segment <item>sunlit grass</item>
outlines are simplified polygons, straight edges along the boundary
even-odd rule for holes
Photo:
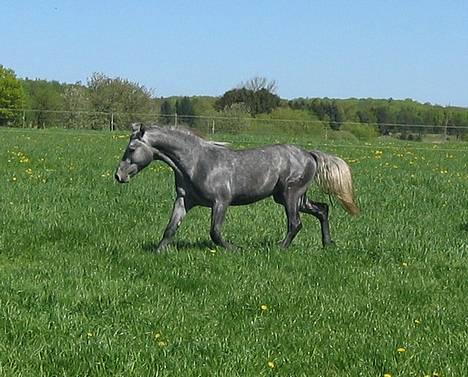
[[[276,247],[285,230],[284,210],[269,200],[250,206],[229,209],[224,236],[241,248],[233,253],[214,247],[209,238],[209,209],[197,208],[189,213],[169,250],[160,256],[150,253],[167,223],[174,196],[172,172],[162,163],[153,164],[127,185],[114,184],[113,173],[127,140],[125,135],[74,131],[0,130],[0,355],[0,376],[130,376],[268,376],[272,374],[286,376],[468,376],[468,323],[467,308],[468,244],[468,148],[466,144],[439,145],[385,141],[356,145],[313,140],[294,140],[311,149],[317,148],[343,156],[352,165],[362,216],[352,219],[337,205],[332,206],[331,228],[337,247],[322,250],[317,221],[303,215],[304,228],[286,253]],[[245,141],[231,137],[237,147],[250,147],[253,143],[276,142],[267,138]],[[321,201],[329,199],[313,187],[308,195]]]

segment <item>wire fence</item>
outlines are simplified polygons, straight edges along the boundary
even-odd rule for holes
[[[446,122],[440,125],[381,123],[337,122],[314,120],[292,119],[275,119],[255,117],[212,115],[190,115],[147,113],[102,112],[74,110],[70,111],[54,110],[22,109],[15,110],[9,109],[0,109],[7,110],[12,114],[4,125],[9,127],[26,128],[62,128],[119,131],[117,130],[128,130],[131,123],[140,122],[147,124],[172,125],[181,125],[194,128],[205,134],[235,134],[248,136],[263,135],[290,137],[300,135],[312,135],[326,140],[331,139],[355,139],[366,140],[382,135],[389,135],[405,140],[412,140],[416,141],[431,137],[441,141],[454,140],[468,141],[468,126],[458,125],[451,125]]]

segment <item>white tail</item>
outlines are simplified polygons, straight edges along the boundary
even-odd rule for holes
[[[317,166],[316,181],[321,190],[326,193],[336,196],[346,211],[352,215],[356,215],[360,212],[355,202],[351,171],[349,165],[339,157],[318,151],[312,151],[311,153],[317,162]]]

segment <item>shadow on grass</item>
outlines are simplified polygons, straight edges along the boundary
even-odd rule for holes
[[[277,240],[273,240],[269,238],[265,238],[264,240],[258,240],[254,242],[242,243],[234,243],[232,249],[226,249],[226,250],[235,252],[246,252],[254,250],[268,252],[275,250],[284,251],[295,249],[293,245],[288,249],[282,249]],[[203,250],[211,249],[212,250],[225,250],[224,248],[216,246],[211,240],[208,239],[204,240],[197,240],[193,241],[187,240],[180,240],[170,243],[167,249],[184,250],[194,249]],[[143,250],[149,253],[156,253],[158,244],[159,243],[149,242],[142,245]]]
[[[172,249],[171,248],[180,250],[191,249],[208,249],[206,248],[212,249],[216,247],[211,241],[207,240],[200,240],[196,241],[175,241],[168,245],[168,249]],[[146,243],[142,245],[142,249],[147,252],[152,253],[156,253],[157,249],[158,243],[150,242],[152,243]]]

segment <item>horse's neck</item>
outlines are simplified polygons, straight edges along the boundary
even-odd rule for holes
[[[177,166],[179,170],[185,171],[190,170],[190,166],[192,166],[196,153],[199,148],[195,148],[200,144],[195,135],[192,140],[191,136],[172,130],[168,130],[158,129],[157,132],[152,132],[148,138],[150,145],[157,149],[171,160],[171,162]]]

